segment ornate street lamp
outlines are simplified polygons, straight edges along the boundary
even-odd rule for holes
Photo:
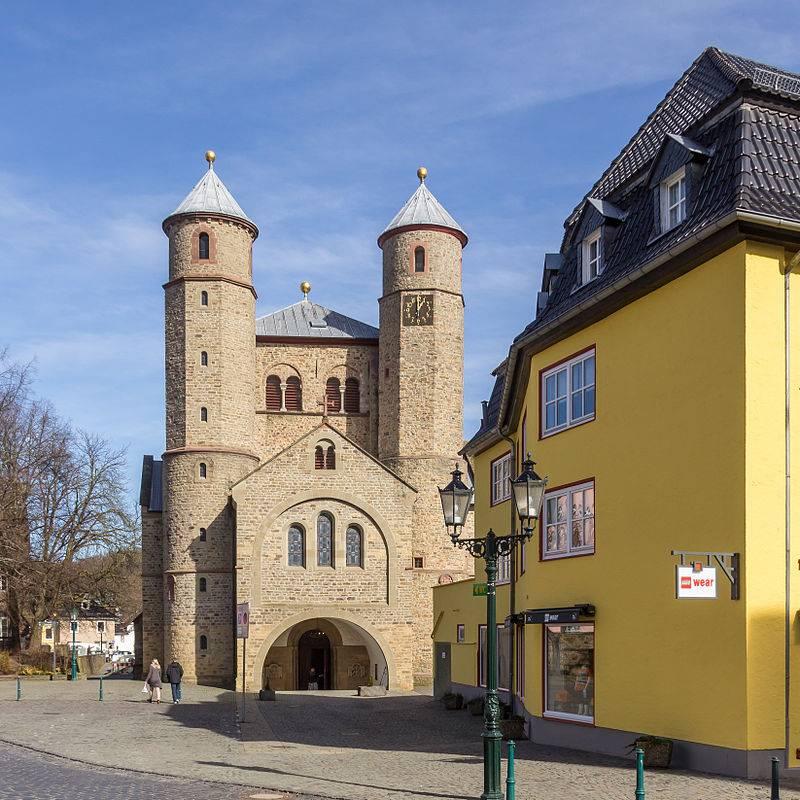
[[[460,539],[460,533],[466,519],[473,491],[461,481],[461,472],[456,468],[452,474],[452,481],[444,488],[439,489],[445,522],[454,545],[466,549],[474,558],[482,558],[485,562],[487,585],[487,684],[484,705],[484,729],[482,734],[484,755],[484,789],[480,800],[503,800],[500,772],[502,736],[499,729],[500,706],[498,697],[496,607],[496,582],[499,557],[508,555],[517,543],[530,540],[539,515],[547,480],[539,477],[533,469],[534,463],[528,454],[521,475],[510,481],[515,505],[522,527],[522,533],[497,536],[491,528],[483,539]]]
[[[76,634],[78,623],[78,612],[77,608],[73,607],[70,613],[71,628],[72,634],[71,667],[71,680],[74,682],[77,678],[76,642]]]

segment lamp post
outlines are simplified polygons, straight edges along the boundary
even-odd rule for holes
[[[72,636],[71,661],[71,680],[74,682],[77,678],[76,642],[76,634],[78,622],[78,609],[73,607],[70,613],[71,628]]]
[[[445,522],[454,546],[465,549],[474,557],[484,559],[487,584],[487,681],[484,705],[484,729],[482,733],[484,757],[484,789],[480,800],[502,800],[503,794],[500,773],[502,735],[499,729],[500,706],[498,697],[496,607],[496,582],[499,557],[508,555],[517,543],[530,540],[541,506],[547,480],[539,477],[534,470],[534,464],[529,455],[523,464],[523,471],[517,478],[510,481],[515,505],[522,527],[522,534],[497,535],[491,528],[483,538],[461,539],[460,534],[469,511],[473,490],[465,485],[458,467],[452,472],[452,481],[444,488],[439,489]]]

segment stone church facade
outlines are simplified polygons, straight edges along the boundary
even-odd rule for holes
[[[467,235],[428,190],[422,168],[418,188],[377,240],[384,258],[378,329],[312,302],[305,283],[301,302],[256,320],[256,293],[252,280],[252,245],[259,232],[218,177],[211,152],[208,172],[162,225],[169,240],[169,274],[165,289],[166,449],[160,459],[144,456],[141,493],[143,565],[143,657],[182,661],[187,680],[230,687],[245,674],[249,688],[305,689],[312,666],[320,688],[348,689],[372,682],[405,689],[431,681],[432,586],[472,575],[472,560],[451,545],[442,521],[437,485],[446,481],[463,445],[463,299],[461,291],[461,255]],[[236,603],[250,602],[250,629],[245,662],[235,628]]]

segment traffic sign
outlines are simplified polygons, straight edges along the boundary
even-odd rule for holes
[[[249,635],[249,602],[237,604],[237,638],[247,639]]]

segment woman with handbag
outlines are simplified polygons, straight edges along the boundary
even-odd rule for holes
[[[157,659],[152,659],[146,679],[144,688],[150,692],[151,696],[147,701],[159,704],[161,700],[161,689],[162,685],[161,674],[161,668]]]

